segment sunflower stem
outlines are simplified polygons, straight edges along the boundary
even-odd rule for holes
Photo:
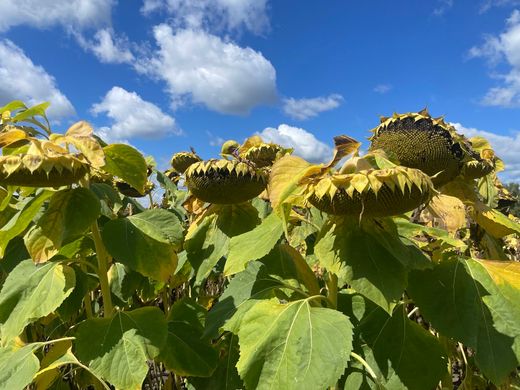
[[[110,318],[112,314],[113,308],[111,297],[111,293],[109,284],[108,279],[108,270],[109,258],[102,240],[97,222],[96,220],[92,225],[91,228],[97,256],[98,264],[98,275],[100,283],[103,300],[104,312],[104,317]]]
[[[338,280],[337,275],[333,274],[332,272],[328,272],[326,283],[326,285],[328,293],[327,298],[330,304],[332,309],[337,309],[337,304],[338,284]]]

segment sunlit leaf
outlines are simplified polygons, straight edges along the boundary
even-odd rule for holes
[[[245,269],[248,262],[258,259],[268,254],[275,245],[283,233],[283,228],[281,220],[273,213],[262,221],[263,222],[252,230],[241,235],[237,236],[231,238],[229,246],[229,253],[224,270],[224,275],[232,275]]]
[[[147,181],[147,167],[146,162],[142,154],[132,147],[124,144],[112,144],[103,148],[105,155],[105,165],[101,168],[105,171],[120,178],[143,194],[144,191],[144,187]]]
[[[22,332],[26,325],[54,311],[73,290],[75,283],[75,274],[72,268],[58,263],[47,263],[41,266],[35,265],[30,259],[20,263],[8,276],[0,292],[0,332],[2,346],[7,343]]]
[[[264,389],[320,389],[334,385],[343,372],[348,362],[352,346],[353,329],[348,317],[335,310],[311,306],[309,300],[303,300],[282,304],[275,299],[259,302],[249,309],[245,315],[238,331],[240,350],[240,357],[236,367],[247,388]]]
[[[140,389],[148,371],[147,361],[155,358],[166,342],[167,334],[166,320],[162,312],[157,307],[145,307],[126,312],[116,312],[112,318],[99,318],[89,319],[79,324],[75,335],[76,356],[97,375],[105,379],[119,389],[126,390]]]
[[[520,224],[514,221],[495,209],[493,209],[482,203],[478,202],[474,204],[474,217],[477,223],[481,226],[491,235],[497,238],[501,238],[507,235],[515,233],[520,234]]]
[[[9,347],[0,348],[0,390],[23,390],[31,383],[40,366],[40,363],[38,359],[34,354],[35,350],[41,347],[41,343],[37,343],[33,344],[29,344],[21,348],[17,349]]]
[[[53,195],[53,191],[40,191],[33,197],[29,197],[21,201],[17,206],[19,210],[0,230],[0,258],[2,257],[9,241],[24,231],[28,226],[39,211],[42,205],[49,197]]]

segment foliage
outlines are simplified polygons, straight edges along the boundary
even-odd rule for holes
[[[76,123],[63,135],[53,133],[45,115],[46,104],[29,108],[17,100],[1,108],[0,143],[2,149],[0,195],[0,389],[114,388],[119,389],[328,389],[463,389],[518,388],[520,352],[520,303],[519,221],[513,215],[516,186],[502,186],[495,173],[504,167],[484,139],[465,140],[442,123],[467,155],[458,156],[467,168],[455,180],[434,188],[430,177],[420,170],[400,166],[398,161],[377,149],[359,157],[359,143],[346,136],[335,137],[335,152],[329,164],[314,165],[289,154],[293,151],[252,137],[241,144],[229,140],[222,149],[222,160],[203,163],[194,151],[177,153],[172,160],[172,169],[161,173],[135,147],[103,143],[85,121]],[[204,169],[198,186],[219,192],[218,204],[209,204],[195,197],[200,189],[183,188],[183,174],[214,164],[235,169]],[[226,199],[226,194],[249,184],[253,177],[266,178],[267,188],[254,197],[246,192]],[[162,201],[157,205],[152,194],[147,209],[133,198],[150,192],[150,174],[161,187]],[[26,185],[16,184],[12,176],[21,172]],[[479,163],[487,164],[480,178],[474,178]],[[462,168],[454,164],[450,175]],[[122,191],[121,182],[133,191]],[[340,168],[334,167],[351,154]]]

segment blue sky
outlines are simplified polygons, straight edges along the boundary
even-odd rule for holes
[[[328,160],[333,135],[347,134],[365,142],[369,130],[377,125],[379,115],[420,110],[427,105],[433,116],[443,115],[469,136],[486,135],[508,166],[504,180],[520,180],[520,0],[347,1],[277,0],[52,0],[2,0],[0,19],[0,106],[11,99],[22,99],[30,103],[48,100],[53,104],[50,114],[57,132],[79,119],[89,120],[99,134],[115,142],[129,142],[148,154],[152,154],[163,169],[172,153],[193,147],[205,158],[218,155],[220,141],[232,138],[240,141],[257,132],[269,140],[295,146],[298,154],[313,161]]]

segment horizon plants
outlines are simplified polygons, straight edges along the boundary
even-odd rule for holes
[[[359,156],[360,143],[347,136],[336,136],[334,154],[328,164],[312,164],[255,135],[244,142],[226,141],[219,159],[202,160],[194,151],[174,154],[171,171],[161,172],[130,145],[103,143],[85,121],[74,124],[62,135],[53,133],[45,115],[46,103],[31,108],[16,100],[0,108],[0,339],[0,389],[104,389],[265,389],[506,389],[519,387],[520,303],[519,221],[497,209],[505,195],[496,173],[505,168],[484,138],[466,139],[440,118],[432,119],[426,111],[386,117],[374,132],[369,153]],[[163,202],[144,207],[132,197],[146,195],[153,177],[164,191]],[[410,153],[421,144],[420,160]],[[127,196],[120,182],[135,190]]]

